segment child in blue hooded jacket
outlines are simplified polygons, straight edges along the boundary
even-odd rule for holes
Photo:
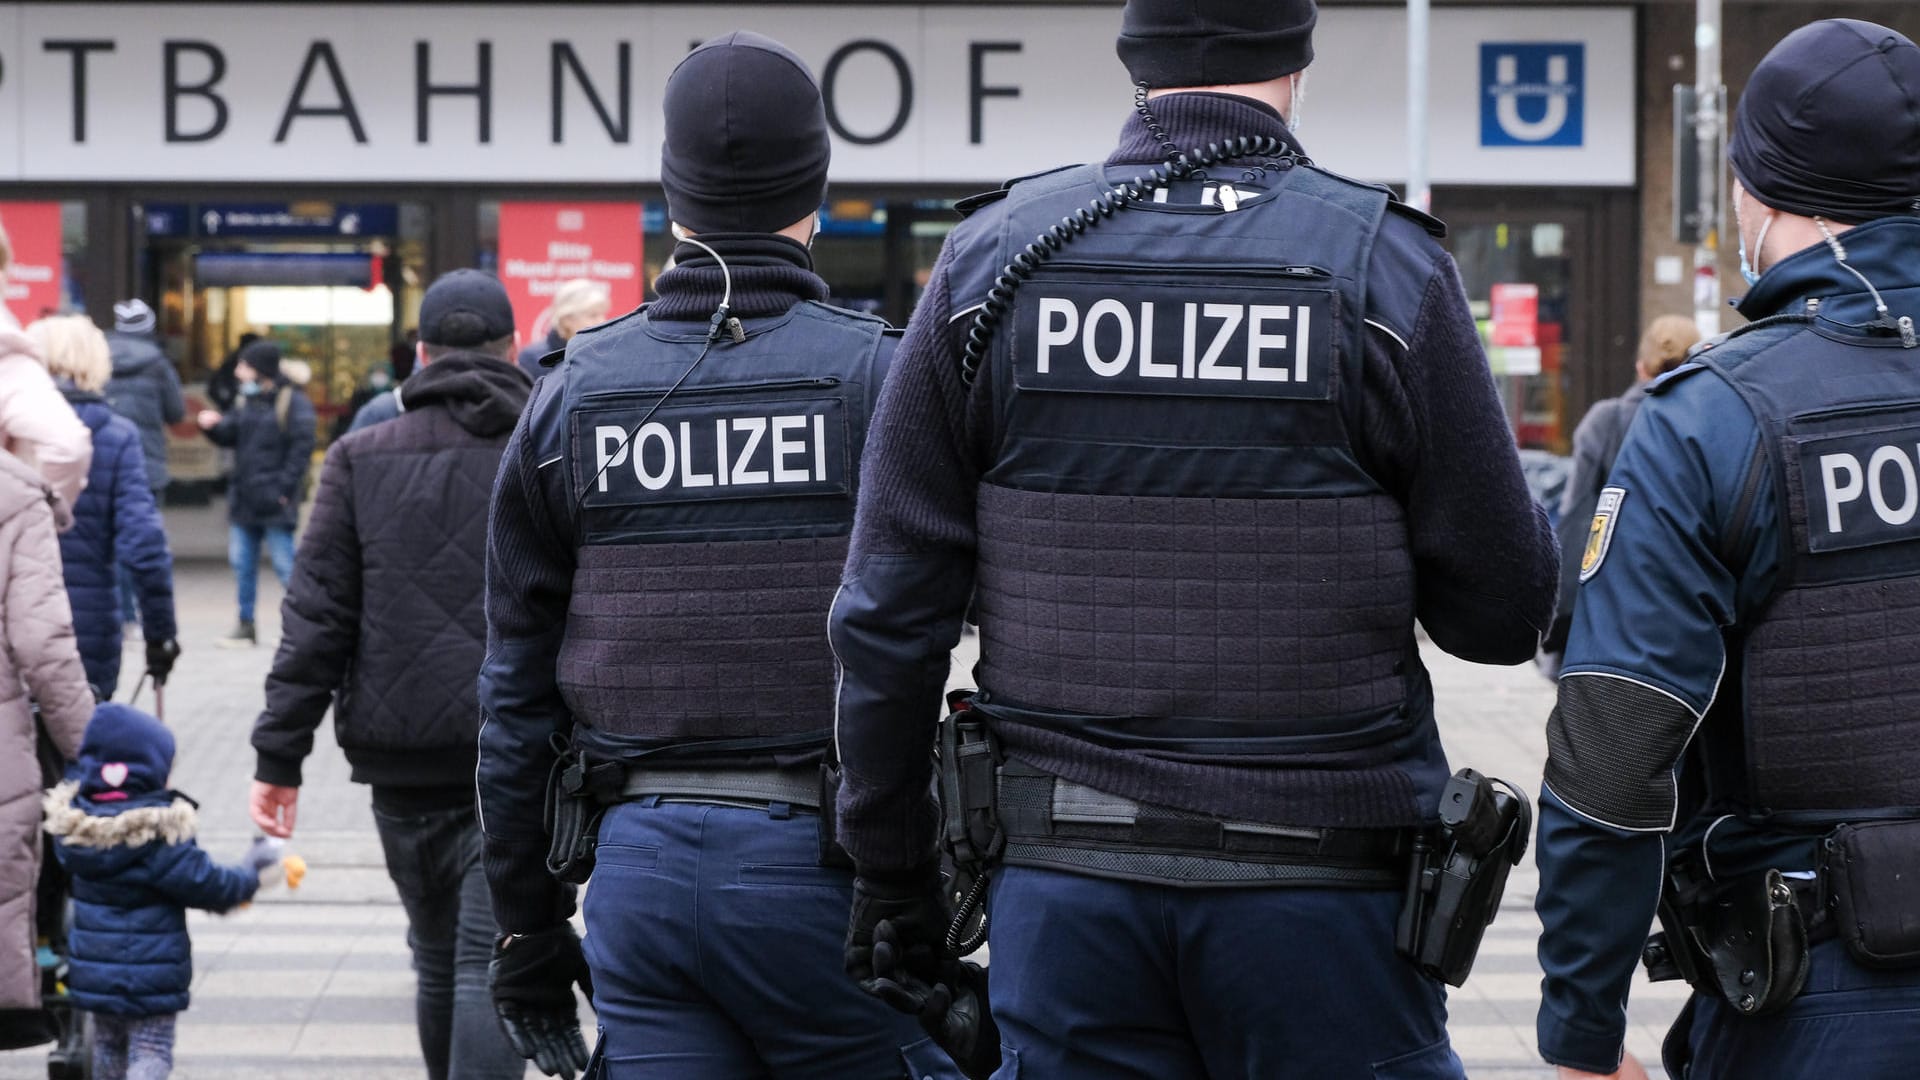
[[[121,704],[98,705],[84,736],[76,772],[46,796],[46,830],[54,839],[57,857],[72,879],[73,925],[69,940],[69,989],[76,1007],[93,1014],[95,1036],[92,1057],[95,1080],[162,1080],[171,1070],[175,1017],[188,1006],[192,970],[186,908],[225,912],[251,899],[261,884],[261,871],[278,865],[278,853],[257,846],[243,866],[220,866],[195,843],[196,803],[166,786],[175,752],[173,735],[155,717]]]

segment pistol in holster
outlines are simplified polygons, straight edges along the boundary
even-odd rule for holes
[[[1531,836],[1532,812],[1527,798],[1511,784],[1462,768],[1449,781],[1442,794],[1438,828],[1416,833],[1403,907],[1396,930],[1396,949],[1427,975],[1455,987],[1461,986],[1470,972],[1487,927],[1496,916],[1509,874],[1525,854]]]
[[[618,762],[607,760],[594,761],[583,749],[561,743],[556,735],[557,757],[552,767],[546,791],[544,823],[550,842],[546,868],[560,881],[572,884],[585,883],[594,868],[598,828],[606,808],[617,798],[625,771]]]
[[[955,905],[956,918],[949,935],[949,947],[961,956],[973,950],[957,946],[976,943],[985,932],[984,889],[1005,847],[1005,837],[997,812],[997,774],[1003,755],[983,716],[972,708],[974,691],[961,689],[948,693],[949,714],[940,723],[937,750],[938,784],[942,816],[942,843],[949,900]]]
[[[1795,889],[1776,868],[1717,882],[1699,872],[1691,861],[1682,859],[1671,865],[1657,914],[1662,930],[1649,938],[1641,956],[1651,981],[1683,979],[1698,992],[1719,997],[1744,1016],[1762,1016],[1781,1011],[1804,986],[1809,957],[1808,924]]]

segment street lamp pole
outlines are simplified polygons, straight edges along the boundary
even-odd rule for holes
[[[1430,43],[1430,0],[1408,0],[1408,41],[1407,64],[1408,90],[1408,167],[1406,199],[1409,205],[1424,212],[1431,212],[1431,193],[1428,166],[1429,144],[1428,78]]]
[[[1713,337],[1720,332],[1721,306],[1718,247],[1723,226],[1722,151],[1725,108],[1721,58],[1722,0],[1696,0],[1696,113],[1694,118],[1698,160],[1699,238],[1695,248],[1695,321],[1703,336]]]

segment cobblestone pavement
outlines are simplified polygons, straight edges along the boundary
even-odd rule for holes
[[[250,908],[226,917],[193,913],[196,974],[193,1004],[179,1026],[176,1076],[190,1080],[275,1080],[282,1077],[395,1080],[422,1076],[412,1020],[412,987],[402,911],[386,876],[364,789],[350,783],[345,763],[324,727],[306,769],[295,848],[312,866],[303,889],[266,894]],[[212,644],[232,623],[231,577],[223,564],[196,560],[178,570],[184,654],[166,698],[166,718],[180,735],[175,784],[201,801],[201,842],[218,858],[237,861],[253,834],[244,806],[253,763],[247,740],[272,646],[229,652]],[[1450,1030],[1474,1080],[1538,1080],[1552,1076],[1535,1055],[1533,1030],[1539,978],[1533,947],[1539,928],[1531,908],[1537,879],[1530,862],[1517,870],[1470,981],[1452,996]],[[1551,689],[1531,668],[1499,669],[1465,664],[1429,650],[1450,758],[1537,791],[1545,753],[1543,727]],[[1652,988],[1641,981],[1634,988],[1629,1046],[1652,1068],[1661,1034],[1683,999],[1669,984]],[[264,643],[277,642],[279,589],[268,572],[262,575],[259,630]],[[36,1052],[0,1053],[0,1080],[44,1075]],[[196,553],[216,552],[219,530],[188,511],[178,530],[199,540]],[[128,671],[139,671],[140,654],[129,648]]]

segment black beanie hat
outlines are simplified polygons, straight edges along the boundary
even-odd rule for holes
[[[1727,153],[1741,184],[1764,205],[1789,213],[1856,224],[1891,215],[1920,213],[1920,47],[1896,30],[1860,20],[1836,19],[1812,23],[1785,37],[1756,67],[1741,98]]]
[[[1134,81],[1155,88],[1199,87],[1263,82],[1304,70],[1313,60],[1312,35],[1317,19],[1317,0],[1127,0],[1116,51]]]
[[[264,379],[279,379],[282,355],[279,345],[271,340],[259,339],[246,345],[239,351],[238,360],[245,363],[255,371],[258,376]]]
[[[671,219],[694,232],[774,232],[801,221],[820,207],[825,198],[830,146],[821,91],[805,64],[787,48],[762,35],[740,30],[705,43],[682,60],[668,79],[664,99],[665,127],[662,155],[662,179]]]

